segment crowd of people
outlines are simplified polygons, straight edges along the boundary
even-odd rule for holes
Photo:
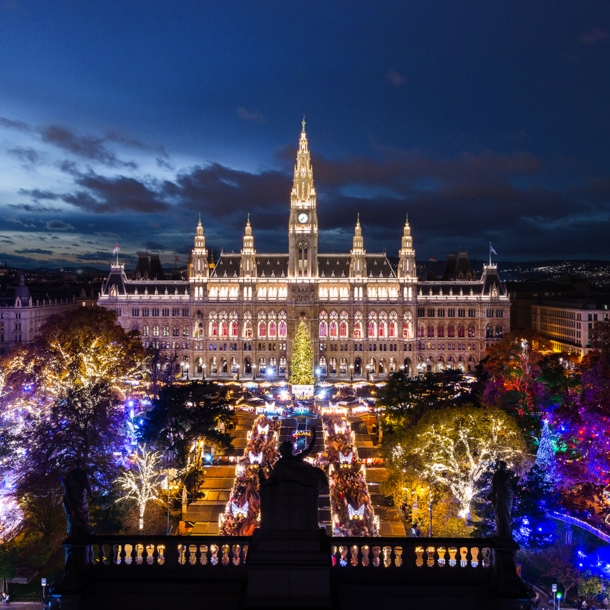
[[[328,474],[330,493],[330,500],[333,517],[333,536],[371,537],[379,535],[374,512],[367,486],[363,464],[352,441],[350,425],[345,419],[335,416],[323,417],[328,463]]]
[[[278,444],[280,421],[269,419],[263,415],[259,415],[255,420],[243,456],[237,464],[234,485],[225,512],[221,517],[220,535],[249,536],[253,534],[259,520],[260,513],[259,474],[263,468],[268,476],[275,463],[279,459]]]

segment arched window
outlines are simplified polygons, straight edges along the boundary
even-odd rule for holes
[[[427,337],[434,337],[434,327],[431,325],[430,324],[427,328]]]
[[[331,358],[330,361],[330,368],[329,373],[332,375],[336,375],[337,373],[337,362],[336,358]]]
[[[345,322],[341,322],[340,325],[339,330],[341,339],[342,338],[347,338],[348,334],[347,329],[347,323]]]
[[[252,324],[250,321],[246,321],[244,325],[244,334],[246,338],[251,339],[252,339],[253,335]]]
[[[210,336],[215,338],[218,337],[218,322],[213,320],[210,324]]]
[[[231,336],[233,337],[237,337],[238,335],[238,323],[235,321],[234,320],[231,324]]]
[[[491,325],[487,325],[486,328],[486,338],[493,338],[494,334],[493,332],[493,328]]]
[[[270,321],[268,330],[270,339],[271,338],[275,338],[277,335],[277,326],[275,322],[271,322]]]
[[[329,334],[330,338],[337,338],[337,323],[333,321],[333,322],[330,323],[329,330]]]
[[[410,323],[408,322],[404,322],[403,325],[403,338],[406,339],[410,338]]]
[[[502,326],[498,325],[497,327],[496,325],[496,337],[501,338],[503,335],[503,330]]]
[[[221,336],[223,337],[227,337],[228,333],[228,325],[227,321],[222,321],[221,326]]]
[[[443,324],[442,324],[438,326],[437,331],[437,336],[440,338],[444,338],[445,334],[445,328]]]
[[[380,322],[379,325],[378,330],[378,334],[379,338],[385,338],[386,336],[386,323],[384,322]]]
[[[327,336],[327,323],[325,322],[320,322],[319,327],[319,337],[324,338],[328,337]]]
[[[455,328],[453,325],[449,325],[448,328],[448,332],[447,334],[449,338],[454,338],[455,336]]]
[[[459,325],[461,326],[458,326],[458,338],[464,338],[465,336],[465,328],[463,325]]]
[[[396,322],[393,321],[389,323],[388,332],[389,339],[390,338],[396,338],[397,335],[396,330]]]
[[[424,326],[418,326],[418,337],[423,338],[425,335],[425,331]]]
[[[368,325],[368,337],[370,338],[374,338],[376,335],[375,323],[371,321]]]
[[[325,357],[321,357],[319,362],[320,374],[324,376],[328,375],[327,374],[327,362]]]
[[[362,323],[360,322],[355,322],[354,325],[354,338],[357,339],[361,339],[362,337]]]
[[[262,321],[260,323],[259,321],[258,332],[258,336],[261,338],[266,338],[267,334],[267,327],[266,322]]]
[[[147,325],[143,325],[142,330],[142,335],[144,336],[148,336],[149,334],[149,326]]]
[[[474,338],[475,336],[475,326],[473,325],[469,325],[468,330],[468,337],[470,338]]]
[[[284,339],[287,335],[287,326],[286,322],[282,321],[280,321],[279,326],[279,337]]]
[[[154,325],[152,329],[152,332],[153,336],[159,336],[159,327],[158,325]]]

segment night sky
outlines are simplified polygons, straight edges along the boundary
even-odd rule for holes
[[[118,240],[122,258],[133,264],[138,249],[159,250],[163,261],[185,263],[200,212],[209,247],[239,250],[248,211],[258,252],[286,251],[291,177],[302,119],[305,113],[318,199],[321,251],[349,251],[357,212],[361,218],[366,249],[396,255],[407,211],[419,260],[467,249],[472,257],[485,258],[490,239],[501,260],[544,260],[558,258],[610,258],[610,1],[429,0],[292,2],[288,1],[164,1],[0,0],[0,258],[13,266],[106,265]]]

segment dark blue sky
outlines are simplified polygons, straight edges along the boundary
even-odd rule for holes
[[[109,260],[116,240],[129,261],[140,248],[157,249],[168,263],[177,252],[184,264],[199,212],[212,248],[239,249],[246,216],[250,211],[257,251],[283,251],[287,246],[287,221],[292,172],[302,115],[306,114],[318,200],[322,250],[344,251],[350,248],[356,214],[360,211],[367,250],[397,253],[405,214],[409,212],[418,258],[441,257],[460,248],[484,258],[490,239],[503,260],[566,258],[610,259],[610,3],[606,1],[435,1],[213,2],[0,0],[0,257],[27,268],[48,262],[94,264]]]

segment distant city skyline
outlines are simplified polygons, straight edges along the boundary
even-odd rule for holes
[[[567,5],[552,13],[527,3],[482,6],[474,1],[390,1],[381,8],[366,4],[312,2],[298,10],[288,4],[186,2],[174,7],[158,1],[128,6],[116,1],[86,6],[0,0],[0,164],[0,261],[19,267],[108,264],[116,241],[134,265],[138,250],[159,251],[164,262],[185,264],[200,212],[210,248],[239,251],[248,212],[257,250],[286,250],[292,170],[303,113],[306,119],[318,200],[321,251],[344,252],[350,249],[357,212],[361,219],[366,251],[397,255],[405,216],[408,212],[418,261],[467,250],[472,258],[485,258],[490,240],[502,260],[610,259],[607,236],[610,217],[610,9],[607,2]]]

